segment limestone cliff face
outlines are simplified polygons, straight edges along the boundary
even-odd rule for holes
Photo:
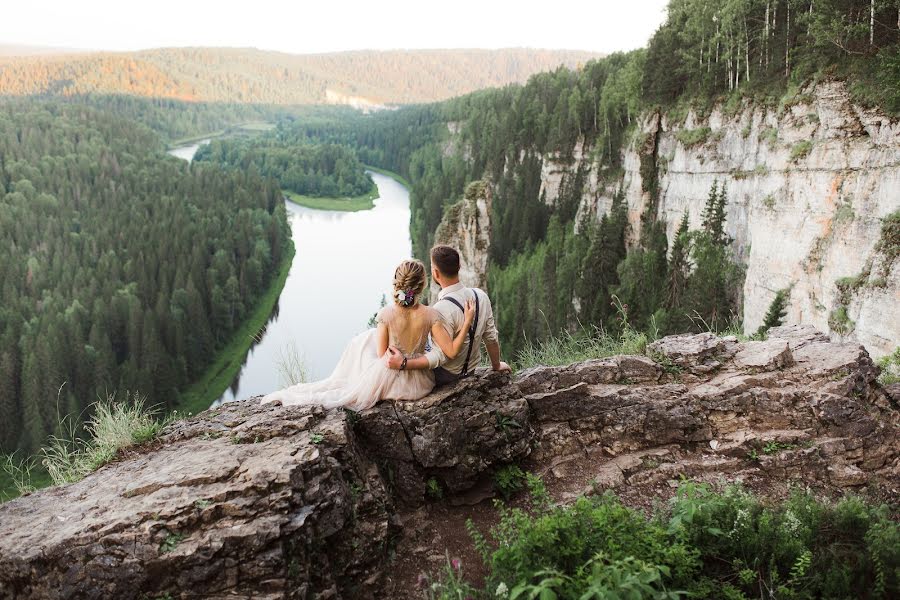
[[[684,212],[690,213],[691,228],[699,228],[706,198],[714,182],[728,187],[727,225],[740,261],[748,267],[744,289],[743,321],[747,332],[758,328],[777,290],[792,287],[786,322],[811,324],[835,338],[862,342],[875,357],[891,352],[900,342],[900,268],[876,252],[883,218],[900,208],[900,123],[875,110],[854,105],[843,82],[825,82],[802,91],[790,106],[779,109],[745,105],[732,113],[717,105],[706,117],[690,112],[683,123],[675,123],[658,114],[643,115],[633,138],[623,151],[624,174],[612,181],[600,177],[589,148],[581,141],[571,151],[572,161],[549,155],[542,159],[541,194],[552,205],[580,168],[585,176],[581,210],[601,215],[609,210],[614,192],[622,186],[625,190],[633,236],[637,234],[642,214],[651,204],[641,173],[642,162],[654,165],[659,187],[657,215],[667,223],[670,244]],[[836,285],[842,278],[855,278],[853,282]]]
[[[486,181],[475,181],[467,187],[463,199],[445,210],[442,220],[436,231],[435,244],[446,244],[458,249],[461,257],[460,281],[467,286],[487,290],[488,253],[491,233],[491,188]],[[432,302],[436,301],[440,287],[432,282],[431,295]]]

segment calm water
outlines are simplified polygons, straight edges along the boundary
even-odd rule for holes
[[[379,308],[382,296],[390,294],[394,270],[399,262],[411,255],[409,195],[406,188],[391,178],[372,172],[380,196],[371,210],[351,213],[308,209],[286,201],[296,252],[284,289],[262,338],[249,352],[239,376],[219,401],[227,401],[267,393],[283,387],[278,370],[279,362],[286,353],[302,356],[310,381],[329,375],[348,340],[366,328],[370,318]],[[199,144],[190,153],[185,149],[172,149],[171,154],[190,160]]]

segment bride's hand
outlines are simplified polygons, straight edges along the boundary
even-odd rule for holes
[[[464,328],[467,329],[469,328],[474,320],[475,316],[475,304],[473,300],[467,300],[464,310]]]

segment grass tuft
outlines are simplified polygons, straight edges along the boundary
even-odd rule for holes
[[[83,438],[79,436],[72,421],[67,416],[59,428],[68,432],[63,437],[51,436],[48,446],[41,449],[42,462],[54,484],[59,485],[78,481],[90,473],[115,459],[120,450],[152,440],[175,415],[162,420],[156,419],[154,410],[145,408],[145,399],[137,394],[126,394],[125,401],[117,401],[114,394],[94,404],[94,415],[85,425],[87,437]]]

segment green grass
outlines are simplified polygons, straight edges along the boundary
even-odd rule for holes
[[[234,334],[228,345],[219,352],[215,360],[201,377],[182,392],[179,411],[196,414],[206,409],[225,392],[240,371],[247,353],[260,329],[268,322],[274,307],[282,291],[289,272],[295,252],[293,244],[291,244],[275,277],[266,293],[258,302],[254,311]]]
[[[282,190],[290,201],[302,206],[314,209],[352,212],[369,210],[373,208],[375,199],[379,197],[377,187],[373,185],[373,189],[365,194],[354,197],[343,197],[339,198],[325,197],[316,197],[303,195],[287,190]]]
[[[84,426],[87,434],[86,440],[77,434],[77,424],[66,416],[59,428],[68,433],[63,437],[51,436],[48,446],[41,449],[42,462],[54,484],[58,485],[75,482],[115,459],[121,450],[150,441],[174,418],[176,414],[160,419],[156,418],[154,409],[146,407],[144,398],[136,394],[126,394],[124,401],[117,401],[114,393],[107,398],[94,404],[94,414]]]
[[[364,165],[365,169],[377,173],[387,176],[393,179],[401,184],[406,188],[411,189],[412,187],[409,181],[402,176],[395,172],[380,168],[369,165]]]
[[[643,355],[649,342],[653,340],[643,333],[627,328],[618,337],[601,330],[583,331],[577,334],[566,332],[558,336],[544,340],[539,343],[528,343],[525,348],[518,353],[515,363],[516,370],[540,365],[549,366],[561,366],[592,359],[603,358],[618,355]]]
[[[0,455],[0,503],[14,499],[26,491],[40,489],[51,485],[52,481],[49,474],[34,456],[24,459],[14,455]]]

